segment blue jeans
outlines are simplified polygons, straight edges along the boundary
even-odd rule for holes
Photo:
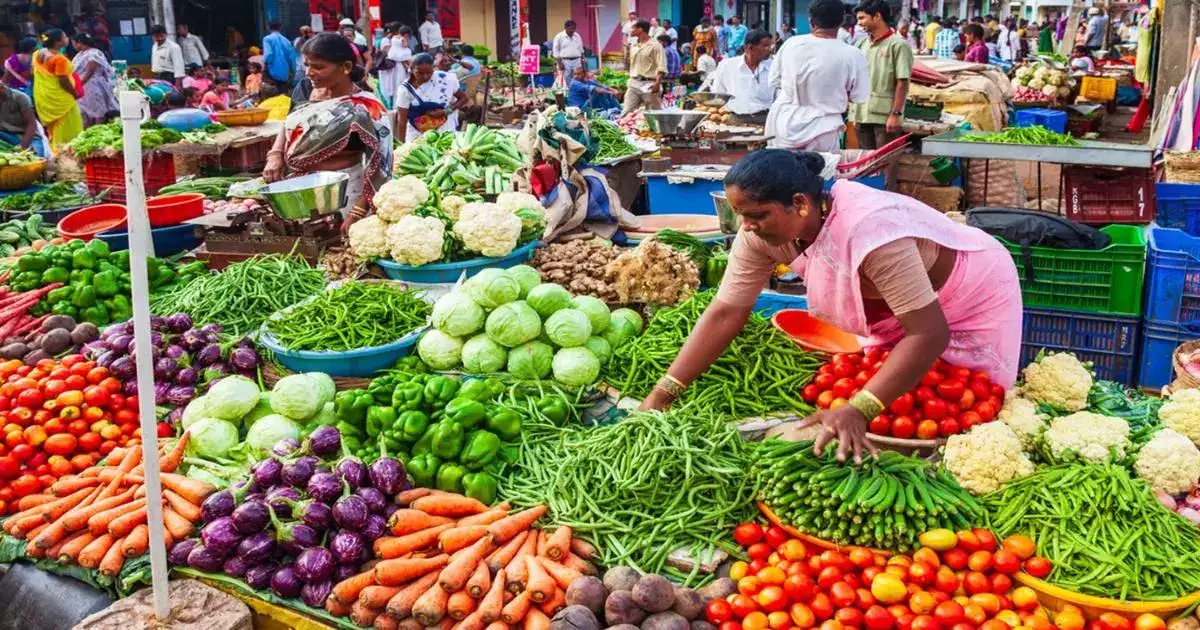
[[[40,137],[35,135],[31,142],[30,149],[39,156],[45,158],[50,157]],[[22,139],[21,135],[0,131],[0,140],[15,146],[19,145]]]

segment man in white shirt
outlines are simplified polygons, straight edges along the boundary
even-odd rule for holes
[[[354,29],[354,44],[364,47],[364,48],[368,46],[368,41],[365,36],[357,28],[353,20],[344,17],[339,23],[339,30],[343,30],[348,27]]]
[[[156,79],[174,83],[177,89],[182,90],[182,80],[185,75],[185,65],[181,48],[178,44],[168,39],[166,29],[161,25],[154,25],[149,32],[154,42],[151,55],[151,71]]]
[[[697,57],[696,64],[696,70],[702,74],[702,78],[706,79],[718,68],[718,64],[710,51],[703,46],[698,46],[696,50]]]
[[[665,18],[662,22],[665,32],[671,38],[671,46],[673,47],[677,46],[678,38],[678,31],[673,26],[671,20]]]
[[[439,23],[436,21],[434,13],[431,11],[426,13],[425,20],[419,27],[418,31],[421,42],[426,52],[437,52],[441,50],[444,41]]]
[[[728,111],[740,117],[751,117],[765,114],[773,102],[775,89],[770,83],[772,64],[770,57],[774,47],[773,37],[764,31],[755,29],[748,34],[744,41],[744,54],[723,59],[701,88],[719,94],[728,94],[734,96],[725,106]]]
[[[829,152],[837,150],[839,138],[844,127],[844,116],[851,102],[863,103],[870,97],[870,82],[866,56],[858,49],[839,40],[844,5],[838,0],[813,0],[808,13],[813,34],[791,37],[783,43],[772,67],[770,83],[780,89],[768,115],[765,133],[774,137],[771,144],[775,148]]]
[[[567,20],[564,24],[564,29],[555,35],[552,44],[552,56],[556,61],[557,66],[565,81],[569,83],[576,67],[581,66],[584,53],[584,43],[582,37],[577,31],[577,23],[573,20]]]
[[[657,41],[659,37],[666,34],[665,28],[660,24],[658,19],[656,17],[650,19],[651,28],[650,33],[651,38]]]
[[[631,46],[637,42],[637,38],[633,33],[633,28],[636,24],[638,20],[638,15],[636,11],[629,11],[627,19],[623,24],[621,29],[623,34],[626,46]]]
[[[209,53],[206,48],[200,37],[190,33],[187,23],[177,23],[176,28],[176,42],[181,49],[184,59],[185,65],[189,65],[204,66],[209,58]]]

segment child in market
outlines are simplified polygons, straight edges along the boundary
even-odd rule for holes
[[[200,108],[202,104],[203,93],[195,87],[185,87],[183,90],[183,94],[186,107],[191,108]]]
[[[248,73],[245,80],[245,88],[247,95],[256,98],[261,94],[263,82],[263,67],[260,63],[252,62],[248,66]]]
[[[210,90],[213,82],[210,75],[208,75],[203,66],[195,64],[191,64],[186,67],[187,76],[185,76],[182,82],[183,88],[195,88],[201,95]]]

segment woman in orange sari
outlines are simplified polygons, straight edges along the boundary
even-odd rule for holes
[[[82,117],[76,101],[81,95],[74,77],[72,64],[60,51],[67,46],[67,37],[61,29],[50,29],[41,34],[42,48],[36,51],[32,58],[34,81],[34,100],[36,112],[49,137],[52,150],[57,152],[83,130]]]

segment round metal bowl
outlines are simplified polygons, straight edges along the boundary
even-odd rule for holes
[[[689,95],[690,99],[697,104],[709,107],[720,107],[726,104],[732,97],[732,95],[715,93],[704,91],[698,91]]]
[[[349,175],[341,172],[321,171],[302,176],[272,183],[260,189],[258,194],[264,198],[275,213],[283,219],[292,220],[308,219],[315,215],[333,214],[346,205],[346,194]]]
[[[718,218],[721,231],[726,234],[736,234],[740,229],[742,222],[741,216],[734,211],[731,205],[726,198],[724,190],[710,192],[714,205],[715,212]]]
[[[644,112],[647,125],[652,132],[661,135],[690,135],[702,121],[709,115],[705,112],[685,110],[649,110]]]

